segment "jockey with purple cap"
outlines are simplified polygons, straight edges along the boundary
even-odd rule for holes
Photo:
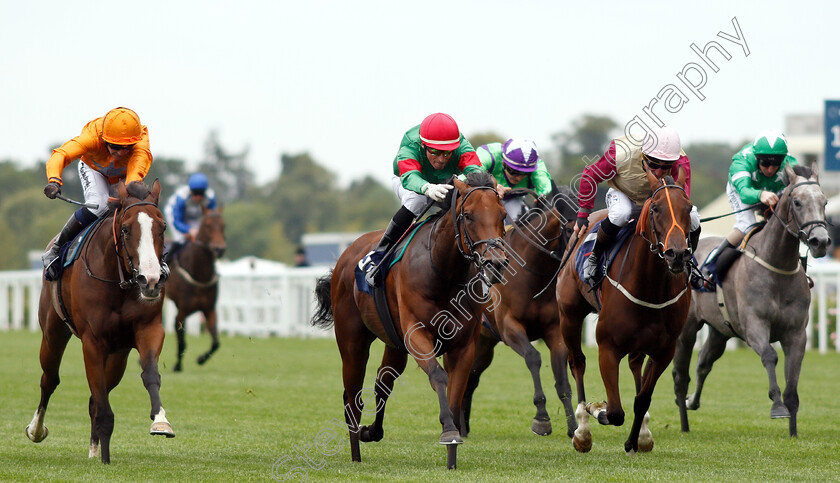
[[[535,143],[526,139],[515,137],[504,143],[492,143],[480,146],[476,151],[483,167],[495,177],[497,181],[496,189],[508,214],[505,224],[511,224],[516,222],[526,209],[524,195],[505,196],[512,188],[527,188],[533,190],[539,196],[548,195],[552,190],[552,181],[543,161],[539,157]]]

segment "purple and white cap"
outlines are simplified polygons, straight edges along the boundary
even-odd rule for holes
[[[535,143],[533,141],[522,138],[515,137],[510,139],[503,145],[502,152],[504,164],[518,171],[530,173],[536,170],[539,157]]]

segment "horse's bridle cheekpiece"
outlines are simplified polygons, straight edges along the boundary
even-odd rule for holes
[[[504,248],[504,240],[500,237],[473,241],[463,224],[464,224],[464,206],[468,197],[473,193],[479,190],[491,190],[498,196],[495,189],[487,186],[479,186],[472,188],[465,194],[461,203],[460,210],[456,208],[459,191],[454,190],[451,203],[451,213],[455,234],[456,246],[463,257],[471,260],[476,267],[483,282],[489,287],[491,284],[485,272],[485,266],[491,263],[486,260],[484,256],[490,248],[496,247],[500,248]],[[475,247],[483,242],[485,245],[484,249],[479,253]],[[463,240],[467,250],[465,251],[461,244],[462,232],[463,230]]]

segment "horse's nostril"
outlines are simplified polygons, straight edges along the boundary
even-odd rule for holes
[[[137,278],[137,282],[141,285],[147,285],[148,282],[147,281],[146,277],[143,275],[138,275]]]

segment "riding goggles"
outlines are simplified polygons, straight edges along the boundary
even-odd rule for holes
[[[642,158],[651,169],[662,170],[670,170],[673,166],[675,162],[663,162],[654,158],[649,157],[642,152]]]
[[[454,152],[451,150],[440,150],[428,147],[426,147],[426,152],[434,156],[443,156],[450,155]]]
[[[781,165],[784,160],[785,155],[762,154],[757,154],[756,159],[762,167],[777,167]]]

